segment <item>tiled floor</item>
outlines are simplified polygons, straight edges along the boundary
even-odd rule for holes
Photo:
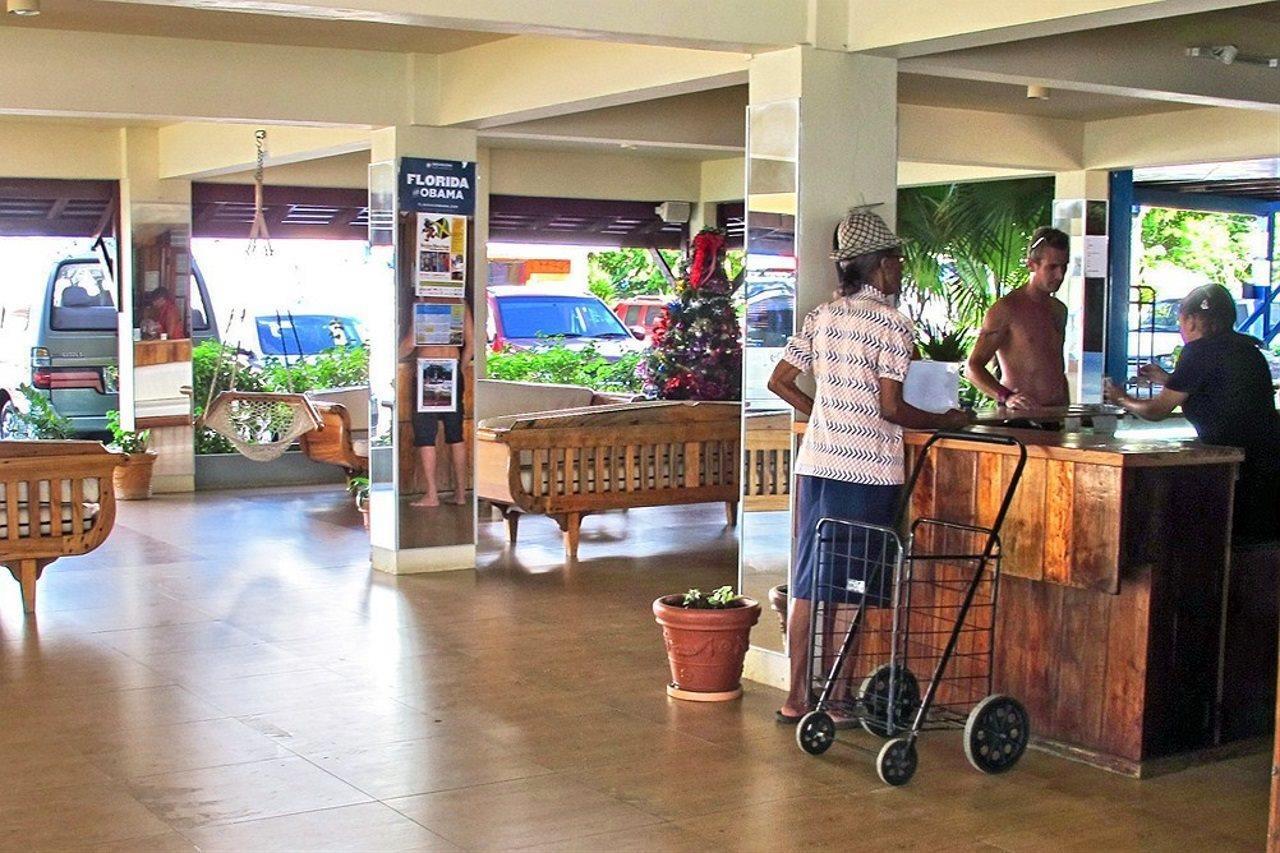
[[[304,488],[270,495],[221,493],[125,505],[112,538],[94,555],[55,563],[40,583],[38,619],[23,622],[16,583],[0,580],[0,850],[174,851],[547,849],[583,851],[831,848],[962,850],[1260,849],[1265,832],[1269,759],[1262,754],[1138,783],[1032,752],[1008,777],[985,777],[968,768],[955,735],[925,736],[919,775],[906,789],[890,790],[875,779],[871,737],[851,734],[820,760],[803,755],[771,717],[779,695],[753,686],[741,702],[714,706],[674,702],[663,695],[665,656],[648,605],[657,594],[733,581],[736,550],[719,505],[593,517],[585,524],[580,563],[563,567],[558,532],[546,519],[526,519],[517,550],[502,549],[502,524],[483,524],[480,572],[396,578],[369,573],[363,531],[344,493]]]

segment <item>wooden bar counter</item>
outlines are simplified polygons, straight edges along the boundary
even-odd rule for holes
[[[1239,451],[1175,439],[1127,438],[1123,429],[1113,436],[980,426],[985,431],[1016,435],[1028,448],[1028,461],[1001,534],[1003,557],[995,651],[995,690],[1018,697],[1029,711],[1038,743],[1120,773],[1143,775],[1229,741],[1259,734],[1239,722],[1253,697],[1220,683],[1230,664],[1229,634],[1239,635],[1240,624],[1228,631],[1229,520]],[[912,514],[990,526],[1017,461],[1015,448],[947,439],[935,446],[913,494]],[[909,466],[929,434],[909,433],[906,439]]]

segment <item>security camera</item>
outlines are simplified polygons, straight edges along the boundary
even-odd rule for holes
[[[1231,65],[1236,59],[1239,53],[1238,48],[1234,45],[1224,45],[1211,48],[1210,55],[1215,59],[1225,65]]]

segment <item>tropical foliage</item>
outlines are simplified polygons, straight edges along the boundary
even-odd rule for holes
[[[56,440],[73,438],[73,428],[70,420],[57,411],[48,397],[28,385],[22,384],[18,390],[26,400],[26,411],[15,412],[13,425],[16,437]]]
[[[650,250],[639,248],[624,248],[593,252],[588,257],[588,283],[590,291],[610,304],[637,295],[666,295],[672,293],[674,288],[655,261]],[[726,253],[725,266],[729,279],[736,279],[745,264],[745,253],[741,250],[732,250]],[[680,276],[681,253],[673,250],[659,250],[673,272]]]
[[[962,331],[977,327],[991,304],[1004,293],[1026,282],[1028,274],[1024,262],[1026,248],[1033,230],[1050,222],[1053,189],[1053,179],[1045,178],[907,188],[898,193],[898,231],[905,240],[903,308],[919,322],[928,319]]]
[[[150,436],[150,430],[132,431],[123,429],[119,411],[111,410],[106,413],[108,428],[112,436],[112,447],[127,454],[134,454],[146,452]]]
[[[1255,218],[1250,216],[1160,208],[1149,208],[1143,211],[1141,225],[1143,250],[1141,264],[1144,277],[1158,272],[1161,267],[1176,267],[1193,273],[1204,283],[1218,283],[1238,294],[1240,284],[1249,281],[1252,262],[1250,242],[1257,227]]]
[[[486,363],[487,377],[494,379],[542,383],[579,385],[603,392],[641,393],[642,381],[637,371],[642,354],[636,353],[626,355],[615,361],[608,361],[590,344],[580,349],[571,349],[559,341],[547,347],[529,350],[516,350],[508,349],[488,355]]]

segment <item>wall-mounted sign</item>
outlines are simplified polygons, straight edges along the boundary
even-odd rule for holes
[[[464,306],[460,304],[418,303],[413,305],[414,313],[414,338],[416,346],[462,346],[463,340]]]
[[[464,216],[474,216],[475,202],[476,168],[474,162],[466,162],[405,157],[401,159],[400,178],[399,182],[401,210],[405,212],[428,212],[454,214]]]

